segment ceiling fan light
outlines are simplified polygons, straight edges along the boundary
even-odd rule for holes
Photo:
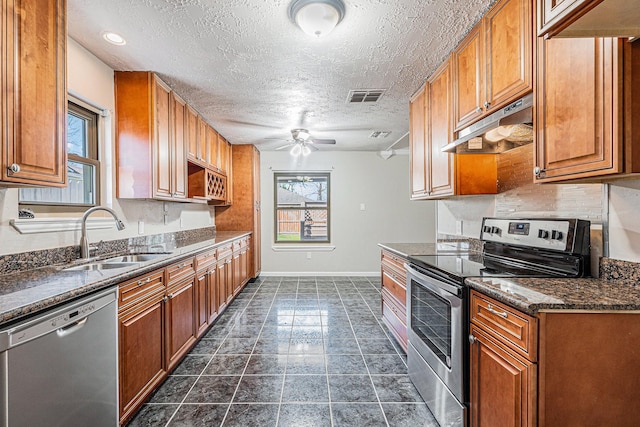
[[[298,138],[303,140],[305,141],[309,139],[310,135],[307,130],[299,130],[297,136]]]
[[[305,144],[302,148],[302,154],[303,156],[307,156],[311,153],[311,149],[306,145]]]
[[[298,156],[301,154],[302,150],[302,148],[300,144],[295,144],[292,148],[290,152],[291,155],[294,156]]]
[[[342,19],[344,15],[344,5],[341,0],[294,0],[289,7],[289,17],[295,23],[306,33],[318,37],[323,36],[331,32]]]

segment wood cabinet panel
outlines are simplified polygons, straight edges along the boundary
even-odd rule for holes
[[[428,191],[427,172],[426,133],[426,117],[427,113],[425,109],[428,102],[427,98],[426,87],[422,87],[411,100],[409,108],[410,118],[410,131],[409,135],[410,141],[410,165],[411,187],[411,198],[424,198]]]
[[[171,175],[172,171],[171,161],[172,143],[171,131],[170,127],[171,115],[170,107],[171,101],[171,92],[169,87],[157,78],[153,78],[152,103],[154,122],[155,127],[154,130],[155,156],[154,161],[155,174],[153,176],[155,180],[153,188],[155,197],[171,197],[172,191],[171,185],[172,181]]]
[[[255,278],[259,277],[261,266],[261,258],[260,247],[261,243],[260,218],[261,207],[260,194],[260,153],[253,145],[231,145],[232,184],[233,202],[232,206],[224,206],[216,207],[215,214],[215,220],[217,231],[248,231],[252,232],[251,236],[249,253],[251,257],[250,261],[249,276]]]
[[[494,111],[533,89],[533,60],[534,56],[532,6],[531,0],[503,0],[495,5],[486,15],[483,19],[485,28],[485,52],[486,58],[485,99],[487,103],[486,109]]]
[[[195,312],[196,322],[196,338],[200,337],[208,329],[208,306],[209,302],[208,289],[208,285],[211,270],[205,270],[197,273],[195,280],[195,286],[196,308]]]
[[[187,105],[186,109],[187,137],[187,157],[188,161],[198,162],[199,160],[198,154],[199,146],[199,116],[196,110],[194,110],[191,106]]]
[[[471,312],[471,321],[481,327],[488,332],[496,339],[502,340],[505,344],[513,348],[525,357],[532,361],[536,362],[537,350],[537,319],[527,315],[506,305],[484,296],[476,291],[472,291],[470,304]]]
[[[536,129],[535,164],[539,169],[535,181],[550,181],[622,173],[622,130],[620,115],[622,98],[620,92],[622,43],[614,39],[553,39],[539,41],[538,84],[536,91],[537,118]]]
[[[197,322],[196,299],[197,301],[195,279],[192,277],[181,283],[173,285],[168,291],[166,303],[166,331],[167,371],[172,370],[191,347],[196,338],[196,326]]]
[[[427,90],[429,90],[429,113],[427,125],[427,141],[428,159],[429,193],[430,197],[437,197],[453,195],[455,191],[453,154],[441,151],[444,146],[450,143],[453,134],[451,121],[452,117],[452,82],[450,61],[446,61],[428,81]]]
[[[406,353],[408,344],[407,336],[406,313],[402,310],[400,302],[398,301],[385,290],[384,288],[381,293],[382,303],[382,319],[385,324],[396,340],[404,350]]]
[[[126,309],[129,305],[141,302],[157,294],[164,296],[166,289],[164,274],[164,270],[159,270],[154,272],[120,284],[118,287],[118,304],[119,310]]]
[[[179,198],[183,199],[187,198],[187,149],[188,127],[187,104],[178,96],[173,92],[171,93],[172,111],[172,117],[171,121],[172,129],[171,158],[169,163],[171,167],[170,178],[171,176],[171,196],[175,198]]]
[[[66,77],[66,0],[9,0],[2,3],[2,17],[0,23],[0,37],[2,53],[0,96],[3,101],[0,105],[0,118],[2,122],[2,132],[0,136],[0,148],[2,155],[0,162],[0,179],[4,185],[31,185],[57,187],[65,187],[67,180],[66,127],[67,100]]]
[[[471,385],[470,394],[470,426],[535,426],[535,408],[534,403],[536,375],[536,365],[527,359],[523,358],[503,347],[482,329],[472,324],[470,332],[475,339],[470,348],[470,362],[471,368],[470,381]]]
[[[407,298],[406,293],[406,270],[403,266],[407,259],[398,255],[382,249],[381,256],[381,301],[383,323],[385,323],[400,345],[406,351],[407,347],[406,302]]]
[[[166,376],[165,362],[164,337],[165,318],[163,296],[161,295],[140,304],[119,316],[119,386],[120,418],[121,424],[132,415],[139,405],[143,403],[146,397]]]
[[[482,107],[484,100],[483,87],[484,59],[483,28],[482,21],[470,31],[462,42],[457,46],[452,55],[452,60],[455,74],[454,111],[454,130],[460,130],[482,116],[484,111]]]
[[[219,136],[215,129],[207,125],[206,146],[206,161],[208,166],[216,171],[220,171],[219,146],[218,140]]]

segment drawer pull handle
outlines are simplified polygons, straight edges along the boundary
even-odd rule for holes
[[[488,304],[487,309],[490,312],[501,317],[506,318],[508,317],[508,313],[506,312],[501,312],[494,309],[491,304]]]
[[[146,280],[139,280],[137,283],[138,286],[141,286],[145,284],[150,282],[151,280],[151,278],[149,277],[147,277]]]

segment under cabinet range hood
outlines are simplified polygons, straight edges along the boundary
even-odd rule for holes
[[[532,110],[533,102],[533,94],[529,94],[466,128],[459,131],[457,139],[442,148],[442,152],[449,152],[471,154],[475,153],[479,154],[498,153],[533,142]]]

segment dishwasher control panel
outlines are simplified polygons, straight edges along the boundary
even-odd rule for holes
[[[72,328],[77,325],[81,327],[85,319],[90,315],[111,303],[115,303],[116,299],[116,295],[115,290],[111,290],[94,295],[64,306],[32,319],[28,320],[0,333],[0,351],[6,350],[55,331],[59,335],[72,332]]]

